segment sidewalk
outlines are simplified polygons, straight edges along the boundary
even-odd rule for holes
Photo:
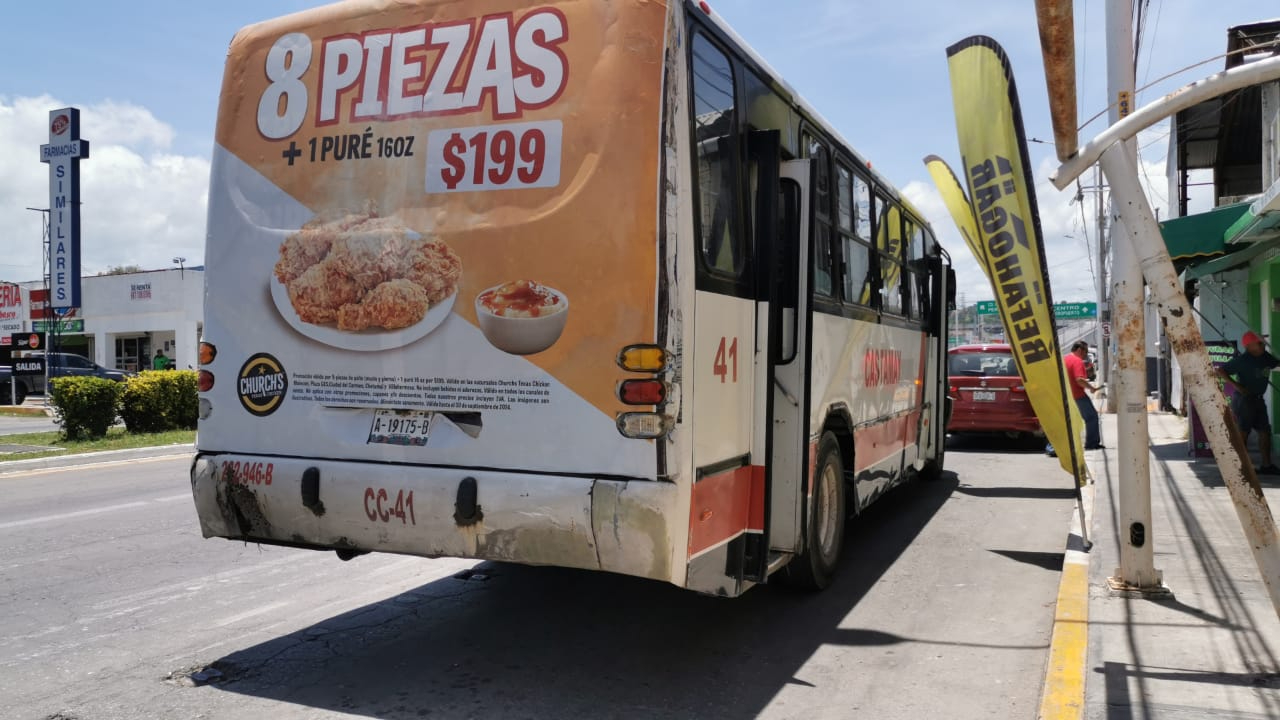
[[[1096,481],[1090,534],[1094,544],[1089,556],[1088,638],[1085,718],[1280,718],[1280,624],[1247,545],[1228,492],[1212,459],[1195,459],[1188,456],[1184,419],[1173,414],[1149,414],[1153,522],[1148,534],[1153,543],[1155,563],[1173,597],[1139,600],[1113,596],[1106,582],[1119,566],[1120,529],[1116,524],[1118,505],[1115,415],[1102,415],[1103,437],[1109,448],[1089,456]],[[1274,514],[1280,514],[1280,478],[1263,477],[1264,493]]]

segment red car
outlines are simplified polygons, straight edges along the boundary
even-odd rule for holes
[[[977,344],[957,346],[948,352],[949,395],[954,398],[953,409],[947,428],[948,433],[1000,433],[1030,442],[1043,442],[1043,431],[1027,396],[1009,344]]]

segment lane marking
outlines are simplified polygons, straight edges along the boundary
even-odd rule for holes
[[[56,522],[123,510],[137,508],[159,503],[172,502],[184,499],[192,499],[190,492],[143,501],[137,501],[83,510],[44,516],[0,523],[0,530],[3,530],[51,522]]]
[[[10,471],[0,462],[0,480],[7,480],[42,475],[66,472],[71,472],[91,468],[98,468],[122,465],[132,465],[180,459],[189,464],[193,453],[173,454],[134,459],[106,460],[99,462],[57,467],[26,470],[16,470]],[[64,457],[75,457],[74,455]]]
[[[1088,653],[1089,555],[1081,550],[1068,548],[1065,555],[1056,606],[1043,692],[1038,717],[1042,720],[1080,720],[1084,717]],[[1083,489],[1086,518],[1092,531],[1094,486],[1090,485]],[[1073,512],[1072,533],[1076,538],[1080,537],[1079,515]]]

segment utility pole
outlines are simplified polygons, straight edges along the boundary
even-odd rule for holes
[[[1095,167],[1095,180],[1094,185],[1097,231],[1096,263],[1098,270],[1098,325],[1096,339],[1096,345],[1098,349],[1097,372],[1100,383],[1106,388],[1111,378],[1110,365],[1111,361],[1110,338],[1105,331],[1106,323],[1111,322],[1111,316],[1109,299],[1108,269],[1107,215],[1104,204],[1105,192],[1100,168]],[[1104,411],[1114,413],[1115,394],[1107,388],[1104,400]]]
[[[1120,565],[1108,582],[1114,590],[1164,592],[1161,575],[1154,567],[1151,525],[1151,503],[1146,396],[1145,310],[1143,273],[1132,242],[1126,241],[1126,227],[1116,212],[1114,197],[1111,240],[1113,279],[1111,314],[1116,340],[1116,371],[1113,376],[1116,392],[1118,464],[1117,477],[1119,487]],[[1108,0],[1106,30],[1110,119],[1113,125],[1132,111],[1135,79],[1133,25],[1133,0]],[[1124,156],[1136,163],[1136,140],[1123,141]]]

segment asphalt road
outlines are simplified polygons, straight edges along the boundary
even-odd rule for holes
[[[0,415],[0,436],[25,433],[45,432],[56,430],[60,427],[52,417],[33,417]]]
[[[174,458],[0,476],[0,693],[6,718],[101,720],[120,718],[847,718],[1033,718],[1038,705],[1066,528],[1073,506],[1066,476],[1045,456],[980,445],[951,449],[944,480],[906,486],[880,501],[847,533],[846,558],[836,583],[823,594],[804,594],[769,585],[732,600],[703,597],[658,583],[598,573],[392,556],[366,556],[344,564],[330,554],[200,539],[186,481],[186,459]],[[193,688],[183,675],[211,666],[222,675]]]

